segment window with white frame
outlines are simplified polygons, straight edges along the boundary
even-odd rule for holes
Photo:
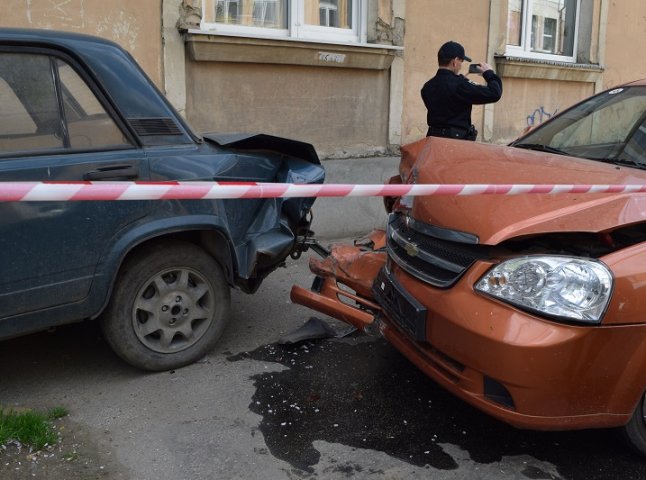
[[[257,27],[276,28],[286,28],[287,24],[286,23],[287,18],[285,14],[284,1],[282,0],[257,0],[253,2],[253,14],[252,12],[253,25]]]
[[[283,37],[336,42],[366,42],[367,5],[369,0],[202,0],[203,12],[201,27],[204,30],[235,34],[254,36]]]
[[[576,62],[577,41],[580,0],[508,0],[507,40],[507,54],[535,58],[540,58],[572,62]]]

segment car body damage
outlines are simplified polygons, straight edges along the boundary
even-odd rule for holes
[[[403,197],[385,201],[389,216],[385,231],[379,234],[386,248],[366,249],[365,243],[331,247],[331,258],[310,263],[317,277],[310,293],[294,286],[292,300],[362,328],[377,331],[432,379],[480,410],[519,428],[551,430],[620,427],[632,450],[646,456],[646,379],[646,226],[646,195],[626,193],[557,194]],[[609,185],[644,184],[646,178],[646,81],[602,93],[565,111],[508,146],[494,146],[434,137],[425,138],[403,148],[398,178],[390,179],[394,183],[431,184],[598,184]]]
[[[259,287],[262,279],[290,254],[297,256],[304,247],[303,243],[310,235],[308,217],[314,198],[278,198],[274,199],[259,199],[227,200],[226,212],[229,230],[239,233],[234,249],[237,262],[238,285],[247,292],[253,292]],[[206,173],[206,180],[222,179],[224,175],[231,176],[251,182],[286,183],[323,183],[324,171],[312,145],[299,141],[263,134],[220,134],[210,133],[203,136],[207,143],[219,146],[231,152],[229,160],[217,165],[218,170]],[[253,217],[248,216],[252,209],[257,212]],[[249,221],[240,221],[246,217]]]
[[[619,193],[615,194],[570,194],[538,196],[534,195],[516,195],[501,198],[495,195],[462,197],[438,196],[426,202],[415,202],[412,214],[419,221],[436,225],[450,225],[453,230],[477,233],[479,243],[494,245],[511,238],[537,233],[567,231],[598,232],[641,221],[646,210],[646,196]],[[476,184],[628,184],[644,182],[641,172],[610,164],[572,158],[565,162],[562,156],[502,146],[448,142],[442,139],[434,138],[403,150],[401,174],[403,183]],[[419,150],[416,162],[407,168],[410,161],[407,157],[414,155]]]
[[[294,285],[291,292],[291,300],[295,303],[301,304],[339,319],[361,330],[369,326],[374,320],[374,313],[380,311],[380,307],[371,298],[371,293],[373,280],[386,261],[385,240],[385,230],[375,230],[366,237],[358,240],[352,245],[339,244],[333,245],[328,256],[321,260],[311,257],[309,267],[316,276],[314,284],[310,290]]]
[[[164,201],[159,207],[177,220],[179,213],[190,216],[197,215],[209,216],[216,221],[226,233],[230,252],[222,256],[221,262],[226,264],[231,283],[250,293],[256,291],[263,279],[291,254],[295,254],[302,249],[302,240],[309,237],[309,212],[314,198],[276,198],[272,199],[237,199],[206,201]],[[204,181],[290,183],[323,183],[324,171],[311,145],[291,140],[265,135],[226,135],[206,134],[197,151],[185,156],[177,155],[152,159],[150,163],[151,177],[154,181]],[[224,140],[235,137],[236,141]]]

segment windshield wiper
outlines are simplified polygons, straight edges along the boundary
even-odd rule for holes
[[[634,160],[623,158],[608,158],[602,160],[602,161],[622,166],[628,166],[640,169],[646,169],[646,165]]]
[[[547,145],[531,143],[521,143],[519,144],[512,144],[513,147],[539,151],[556,154],[563,155],[571,156],[572,155],[566,152]]]

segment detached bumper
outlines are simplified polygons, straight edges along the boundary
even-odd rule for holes
[[[335,318],[363,330],[374,322],[375,316],[382,309],[373,299],[372,286],[374,280],[386,261],[385,243],[385,231],[375,230],[365,238],[356,241],[354,245],[338,244],[332,246],[330,255],[323,260],[310,259],[309,267],[316,277],[310,290],[294,285],[290,295],[292,301]]]

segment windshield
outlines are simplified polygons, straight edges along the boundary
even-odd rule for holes
[[[555,152],[573,156],[632,165],[646,169],[646,87],[639,86],[612,89],[593,97],[565,111],[514,142],[512,146]]]

